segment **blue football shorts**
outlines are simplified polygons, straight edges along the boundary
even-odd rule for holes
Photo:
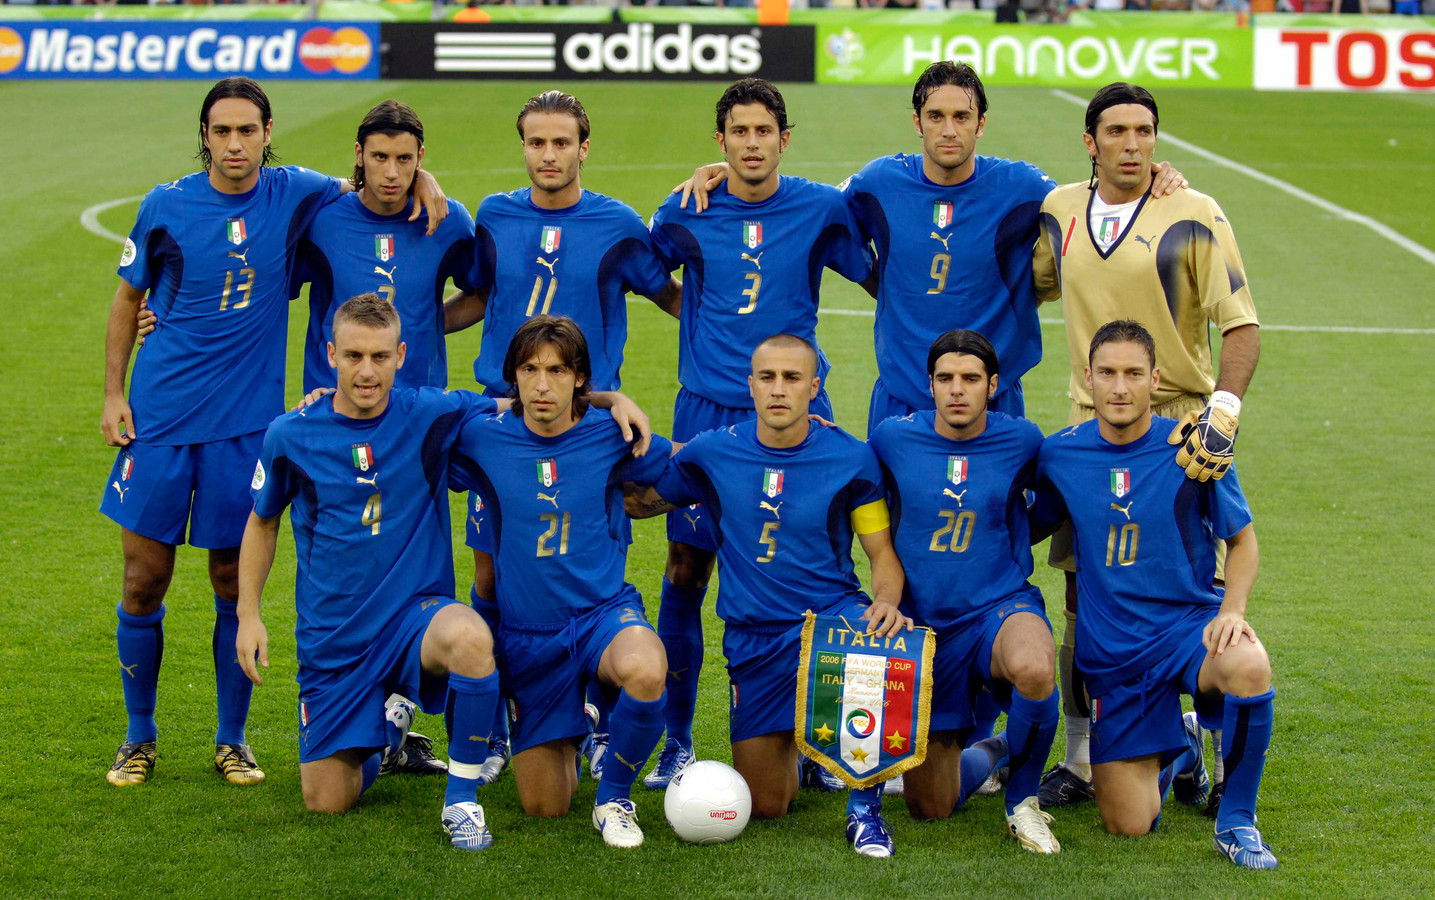
[[[172,546],[188,542],[204,549],[238,548],[254,503],[248,488],[261,452],[265,430],[202,444],[156,445],[136,441],[119,451],[104,492],[100,511],[128,531]]]
[[[341,670],[317,670],[301,665],[298,675],[299,687],[300,761],[305,763],[323,759],[347,749],[381,748],[386,745],[384,701],[394,692],[417,701],[424,712],[434,714],[444,711],[448,689],[448,677],[424,672],[421,663],[421,642],[435,614],[456,601],[450,598],[414,598],[389,623],[358,664]]]
[[[933,666],[933,682],[930,727],[931,732],[969,730],[975,726],[975,701],[984,688],[996,691],[991,669],[993,645],[999,631],[1009,616],[1022,612],[1037,614],[1050,627],[1040,596],[1022,592],[1006,597],[969,626],[937,634]]]
[[[502,621],[498,643],[502,690],[510,702],[510,743],[513,754],[552,741],[580,738],[592,729],[584,710],[586,686],[596,675],[603,653],[621,631],[636,626],[651,629],[640,597],[631,588],[622,599],[587,612],[564,623],[514,626]]]

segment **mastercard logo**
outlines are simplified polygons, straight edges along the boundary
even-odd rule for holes
[[[9,27],[0,27],[0,74],[7,74],[20,66],[23,61],[25,53],[24,41],[18,33]]]
[[[319,74],[334,72],[352,74],[362,71],[372,58],[373,46],[368,36],[360,29],[345,26],[334,31],[326,27],[315,27],[306,32],[299,42],[298,50],[299,60],[309,71]]]

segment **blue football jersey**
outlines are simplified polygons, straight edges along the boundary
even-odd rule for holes
[[[269,427],[251,485],[257,516],[270,519],[289,507],[297,554],[296,605],[296,642],[301,666],[319,670],[344,670],[362,658],[393,617],[410,605],[432,597],[453,597],[455,587],[447,484],[449,451],[465,418],[494,412],[495,402],[475,393],[424,388],[394,391],[384,412],[373,419],[354,419],[335,413],[330,396],[305,409],[284,414]]]
[[[680,316],[679,381],[690,391],[720,405],[736,408],[752,407],[747,378],[751,370],[751,354],[764,339],[779,333],[791,333],[816,345],[817,310],[823,268],[829,268],[857,283],[871,275],[872,257],[837,189],[798,177],[782,176],[776,193],[754,204],[733,197],[725,183],[710,195],[710,207],[701,214],[680,208],[678,195],[670,195],[652,217],[653,244],[669,270],[683,266],[683,296]],[[830,365],[819,349],[819,376],[825,381]]]
[[[989,412],[983,434],[960,442],[936,433],[934,409],[884,421],[869,439],[884,470],[895,547],[906,575],[904,609],[922,624],[947,632],[970,626],[993,608],[1019,593],[1041,605],[1041,593],[1028,582],[1033,566],[1025,491],[1033,485],[1037,454],[1043,437],[1039,429],[1027,420]]]
[[[580,327],[590,348],[593,391],[618,390],[627,330],[626,294],[630,292],[652,297],[666,286],[670,278],[655,254],[644,222],[631,207],[617,200],[585,189],[576,205],[558,210],[541,209],[531,201],[531,187],[490,196],[481,203],[476,216],[475,271],[473,278],[477,289],[490,291],[483,323],[482,350],[474,365],[476,381],[495,393],[505,393],[511,388],[502,378],[503,361],[514,334],[528,318],[540,314],[569,317]]]
[[[149,336],[135,357],[129,396],[139,441],[165,445],[207,443],[263,430],[282,411],[291,264],[297,241],[316,213],[341,195],[338,180],[298,167],[263,168],[255,188],[243,194],[222,194],[212,187],[203,171],[154,188],[143,200],[117,272],[132,288],[149,291],[148,304],[164,326]]]
[[[966,181],[954,186],[937,186],[923,174],[921,154],[900,154],[876,159],[844,183],[843,191],[864,235],[874,243],[878,260],[879,284],[874,334],[879,375],[888,392],[911,408],[930,409],[934,406],[922,364],[933,341],[944,332],[958,328],[976,330],[992,341],[1002,365],[1003,386],[1013,385],[1041,359],[1041,338],[1031,266],[1042,200],[1057,184],[1029,163],[977,155],[975,171]]]
[[[304,283],[309,283],[309,321],[305,343],[304,391],[334,386],[336,375],[327,358],[327,343],[331,341],[333,314],[349,297],[374,292],[394,305],[400,316],[403,342],[406,346],[405,364],[396,374],[394,388],[446,387],[448,374],[443,305],[445,286],[450,277],[461,290],[471,291],[474,222],[465,207],[450,199],[447,216],[432,236],[426,236],[427,219],[408,222],[411,206],[396,215],[379,215],[365,207],[356,191],[319,211],[300,242],[291,296],[297,298]]]
[[[700,434],[681,449],[655,488],[664,499],[677,506],[701,502],[716,524],[720,578],[716,610],[725,622],[743,625],[795,624],[807,610],[821,611],[846,598],[865,600],[851,557],[853,510],[885,498],[880,465],[870,447],[838,428],[812,426],[803,442],[792,448],[769,448],[758,441],[756,421],[751,421]]]
[[[1217,538],[1229,539],[1252,521],[1234,467],[1219,481],[1199,482],[1186,477],[1166,439],[1178,422],[1155,416],[1148,434],[1129,444],[1113,445],[1101,437],[1095,419],[1048,436],[1040,450],[1037,474],[1038,501],[1032,512],[1033,522],[1069,517],[1073,527],[1080,615],[1077,622],[1077,661],[1096,694],[1141,674],[1185,638],[1192,624],[1205,622],[1222,601],[1225,591],[1214,586]]]
[[[520,416],[509,413],[469,420],[462,430],[452,459],[453,487],[479,493],[493,534],[498,605],[505,625],[556,624],[637,593],[624,579],[630,532],[623,499],[623,483],[654,484],[668,465],[673,445],[656,434],[646,455],[636,460],[609,411],[590,408],[571,429],[553,438],[533,433]]]

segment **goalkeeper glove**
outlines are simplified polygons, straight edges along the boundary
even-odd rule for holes
[[[1227,472],[1234,458],[1234,445],[1238,430],[1238,420],[1241,404],[1241,400],[1229,392],[1217,391],[1203,411],[1187,413],[1168,439],[1168,443],[1182,445],[1177,453],[1176,464],[1184,468],[1188,477],[1199,481],[1218,480]]]

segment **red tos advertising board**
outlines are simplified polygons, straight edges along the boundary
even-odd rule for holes
[[[1255,88],[1265,90],[1288,90],[1435,91],[1435,30],[1408,30],[1377,28],[1349,29],[1257,26],[1255,37]]]

